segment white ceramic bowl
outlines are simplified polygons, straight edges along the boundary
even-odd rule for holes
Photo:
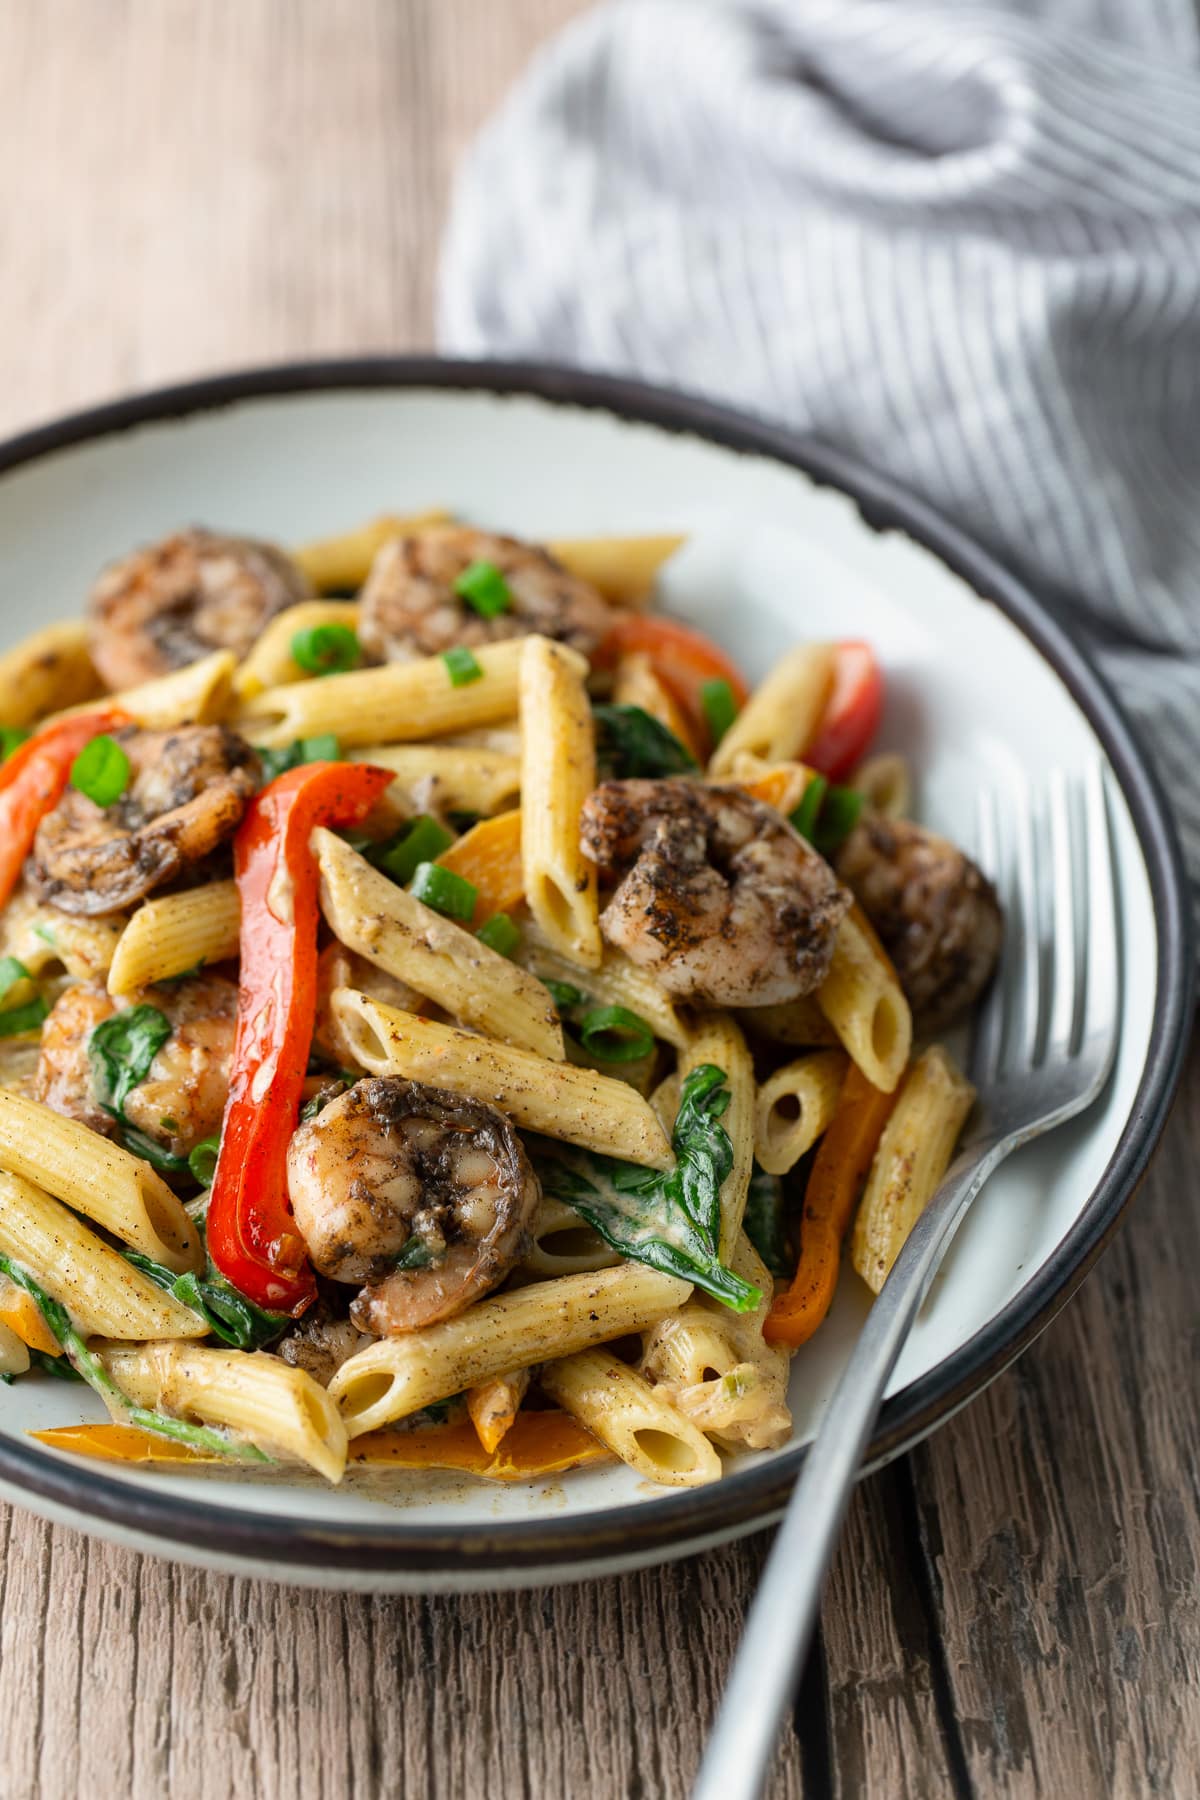
[[[555,371],[414,360],[254,372],[140,398],[35,432],[0,451],[0,636],[11,642],[36,624],[78,613],[93,575],[106,560],[188,522],[296,543],[380,513],[444,503],[476,522],[536,538],[616,531],[687,531],[689,542],[664,573],[664,605],[722,640],[754,678],[800,637],[865,636],[877,646],[888,675],[883,747],[903,749],[915,765],[921,818],[968,843],[976,786],[1106,753],[1112,767],[1122,926],[1124,1021],[1116,1071],[1105,1096],[1082,1120],[1016,1155],[992,1181],[960,1232],[892,1381],[869,1460],[895,1455],[977,1392],[1032,1339],[1072,1291],[1109,1236],[1162,1127],[1185,1043],[1191,966],[1179,858],[1157,786],[1104,686],[1044,610],[981,552],[897,488],[821,448],[706,405],[618,382]],[[32,1443],[25,1431],[99,1412],[81,1388],[35,1379],[0,1390],[0,1492],[46,1514],[121,1541],[219,1567],[345,1587],[452,1590],[566,1579],[680,1555],[765,1524],[776,1515],[866,1309],[866,1289],[846,1277],[827,1325],[793,1362],[794,1444],[735,1463],[723,1481],[700,1491],[652,1490],[624,1467],[601,1466],[528,1486],[499,1486],[437,1474],[361,1474],[334,1491],[307,1481],[155,1473],[78,1461]]]

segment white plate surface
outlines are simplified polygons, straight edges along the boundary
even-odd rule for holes
[[[904,750],[917,772],[918,817],[969,845],[974,790],[1061,764],[1077,769],[1100,750],[1087,720],[1055,673],[1011,621],[909,538],[870,530],[849,500],[781,464],[605,414],[529,398],[432,389],[308,394],[256,399],[145,426],[52,454],[0,478],[0,534],[4,563],[0,632],[6,644],[46,620],[78,614],[91,579],[107,559],[192,521],[291,543],[343,528],[379,512],[445,504],[478,523],[534,537],[622,531],[681,531],[690,534],[662,584],[666,608],[717,636],[755,678],[801,637],[864,636],[874,643],[886,668],[888,700],[881,747]],[[1144,857],[1123,799],[1115,793],[1125,984],[1125,1020],[1115,1077],[1103,1101],[1080,1122],[1014,1157],[992,1181],[961,1231],[891,1383],[896,1392],[953,1355],[1012,1299],[1061,1242],[1098,1182],[1129,1114],[1147,1055],[1156,998],[1156,924]],[[461,1528],[601,1512],[632,1500],[652,1509],[662,1498],[624,1467],[603,1467],[528,1486],[493,1486],[447,1476],[398,1474],[328,1490],[313,1483],[154,1475],[105,1467],[108,1479],[189,1497],[213,1512],[213,1563],[221,1564],[219,1514],[230,1508],[326,1525],[447,1523]],[[866,1310],[867,1291],[847,1273],[828,1323],[794,1361],[791,1397],[799,1440],[811,1435]],[[0,1392],[0,1437],[100,1412],[79,1388],[32,1380]],[[448,1584],[442,1576],[391,1576],[398,1585]]]

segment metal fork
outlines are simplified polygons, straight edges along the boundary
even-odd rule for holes
[[[1098,762],[1077,778],[1057,769],[1038,794],[1010,784],[1003,791],[1004,821],[995,794],[984,793],[979,801],[978,860],[996,881],[1006,912],[1005,948],[995,980],[979,1014],[969,1066],[979,1096],[965,1143],[912,1231],[873,1306],[808,1454],[766,1565],[692,1800],[755,1800],[762,1792],[784,1711],[791,1699],[817,1617],[823,1582],[888,1379],[954,1232],[989,1175],[1012,1150],[1079,1113],[1100,1094],[1112,1069],[1120,1016],[1120,980],[1113,864],[1104,771]]]

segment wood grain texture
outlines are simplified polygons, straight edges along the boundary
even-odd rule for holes
[[[435,251],[456,155],[532,52],[581,0],[13,0],[0,9],[1,432],[134,388],[254,361],[429,345]],[[941,1796],[1188,1794],[1200,1763],[1200,1621],[1197,1617],[1197,1307],[1200,1059],[1128,1227],[1078,1300],[1016,1369],[919,1451],[859,1489],[826,1597],[821,1641],[778,1763],[771,1796],[941,1800]],[[543,1593],[452,1601],[324,1595],[172,1568],[0,1508],[0,1800],[362,1796],[643,1797],[684,1796],[765,1548],[761,1539],[657,1572]]]

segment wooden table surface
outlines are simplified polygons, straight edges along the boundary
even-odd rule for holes
[[[254,361],[430,345],[436,248],[455,156],[539,42],[582,6],[577,0],[10,0],[0,11],[0,230],[3,242],[1,431],[138,387]],[[1126,1226],[1077,1299],[1015,1368],[928,1442],[860,1487],[827,1594],[821,1633],[771,1791],[788,1796],[1184,1796],[1200,1791],[1200,1535],[1197,1515],[1200,1054],[1195,1054],[1174,1119]],[[68,1796],[314,1796],[664,1797],[684,1795],[764,1553],[763,1538],[651,1573],[538,1593],[464,1600],[339,1597],[214,1576],[135,1556],[0,1508],[0,1794],[7,1800]]]

